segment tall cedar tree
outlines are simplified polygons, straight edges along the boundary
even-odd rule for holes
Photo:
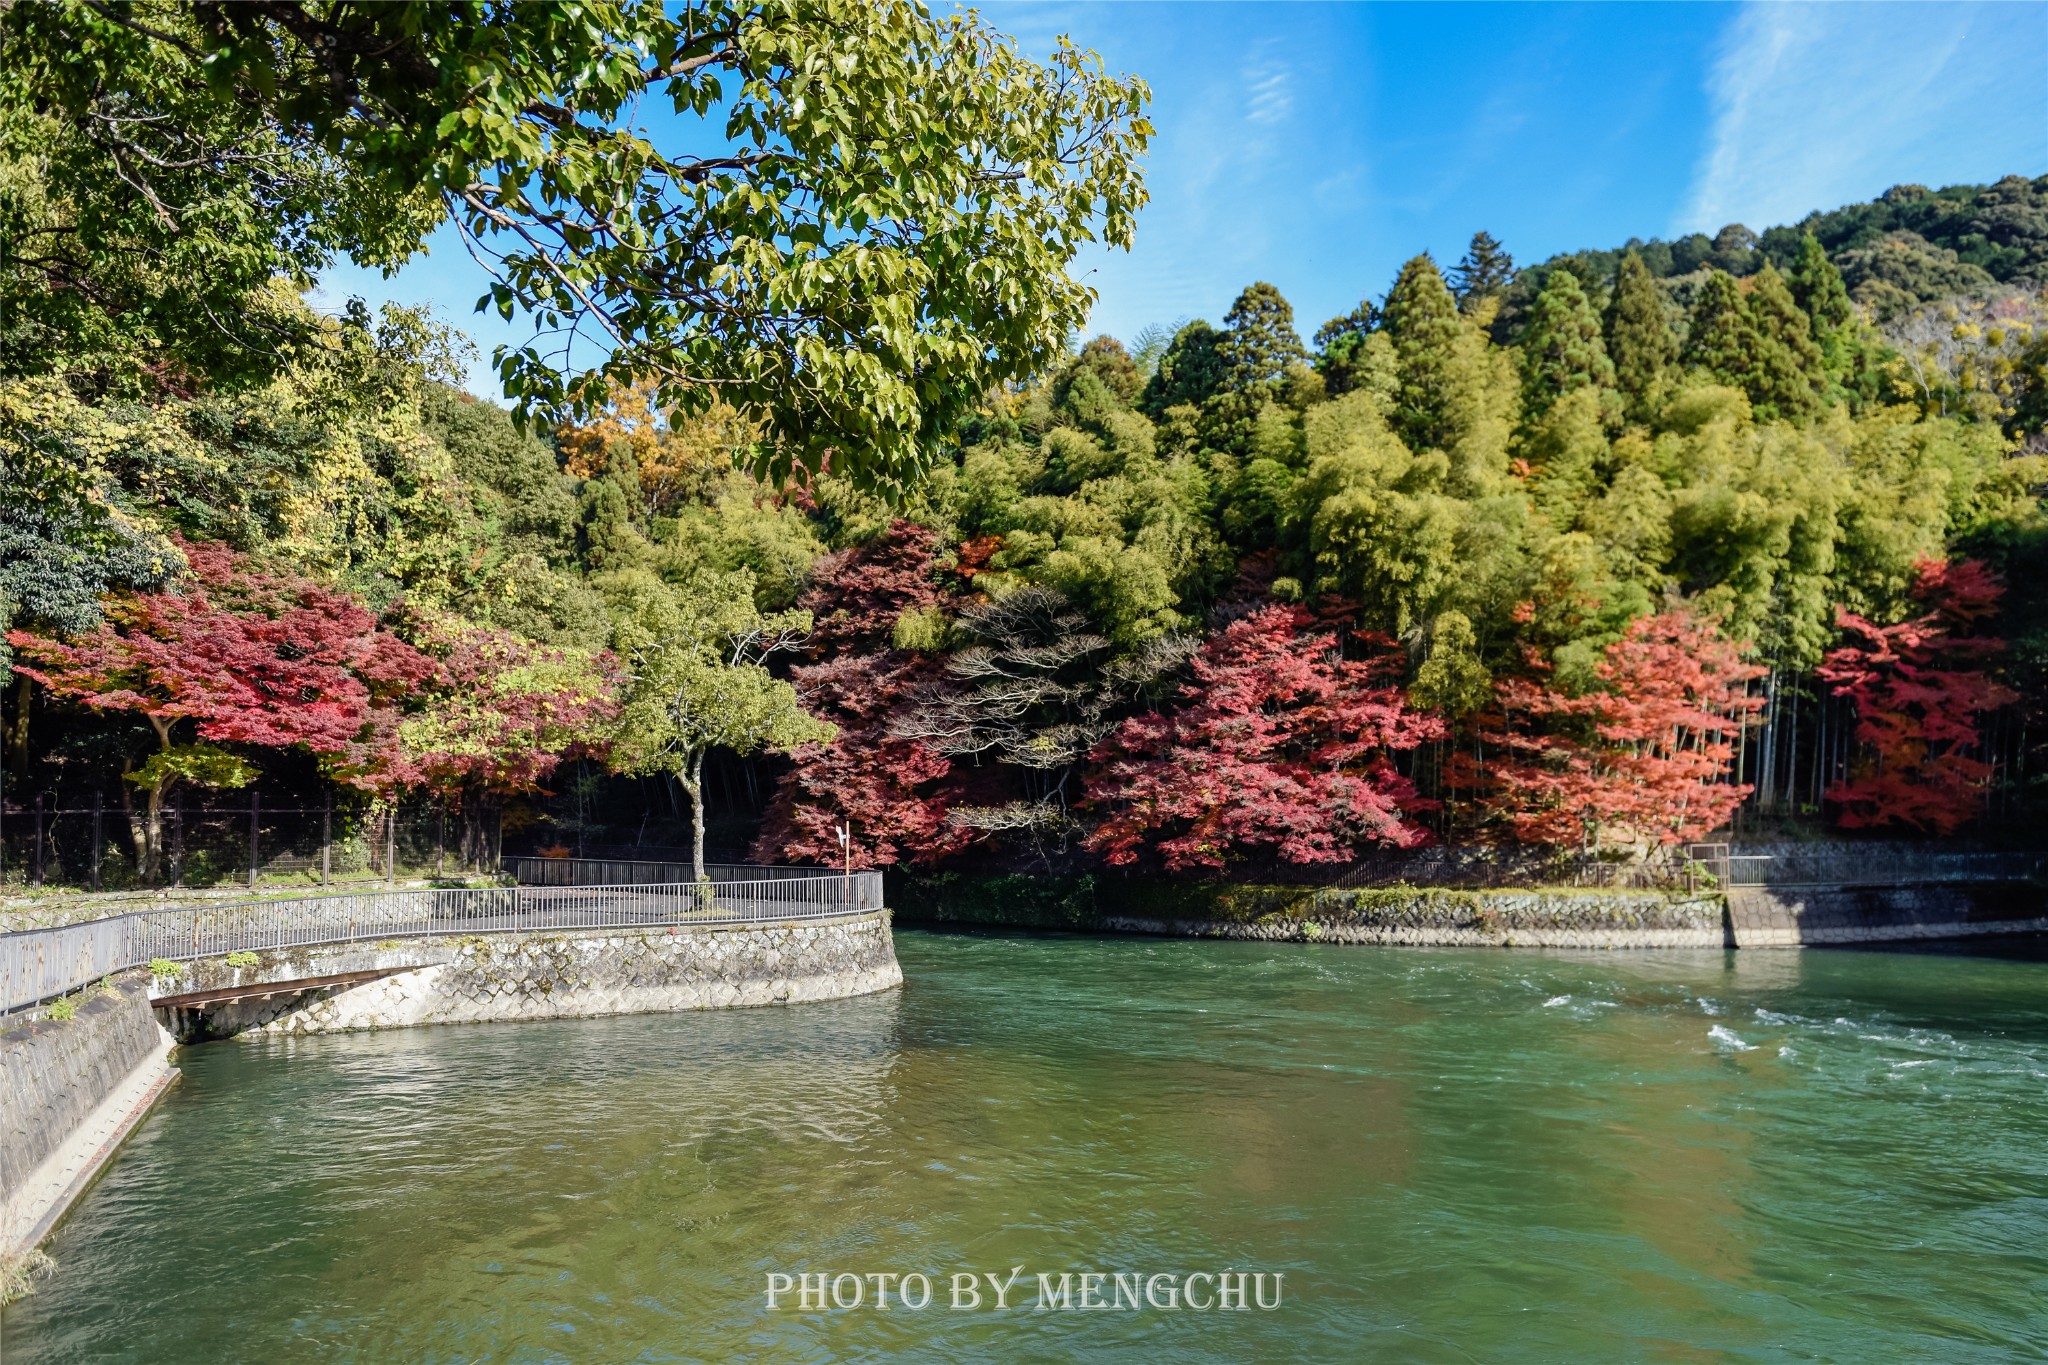
[[[1636,418],[1646,417],[1659,395],[1665,372],[1677,357],[1678,344],[1665,311],[1662,294],[1639,254],[1630,250],[1622,260],[1606,319],[1606,345],[1629,416]]]
[[[1171,407],[1185,405],[1199,406],[1224,389],[1227,369],[1220,350],[1224,335],[1207,322],[1197,319],[1182,327],[1164,352],[1141,397],[1141,409],[1156,421]]]
[[[1783,277],[1767,260],[1753,277],[1749,303],[1759,345],[1750,380],[1752,402],[1758,416],[1804,423],[1820,412],[1825,384],[1825,368],[1821,352],[1814,342],[1809,318],[1795,301]]]
[[[1521,344],[1526,410],[1530,416],[1540,415],[1565,393],[1580,388],[1614,390],[1617,376],[1602,339],[1600,321],[1577,276],[1567,269],[1552,269],[1531,310]]]
[[[179,542],[192,575],[181,591],[117,593],[105,601],[103,622],[71,643],[27,631],[9,632],[19,671],[51,691],[99,711],[134,714],[149,722],[157,741],[154,753],[124,764],[123,776],[145,794],[144,810],[130,813],[140,874],[153,882],[161,865],[163,804],[178,783],[239,787],[255,777],[256,768],[218,744],[301,749],[322,759],[337,775],[366,790],[385,790],[404,772],[391,707],[434,675],[433,662],[379,627],[374,617],[352,599],[298,576],[263,569],[221,544]]]
[[[1382,326],[1393,341],[1400,379],[1391,424],[1412,451],[1448,448],[1456,433],[1449,397],[1455,387],[1452,372],[1457,362],[1456,351],[1462,323],[1454,300],[1433,260],[1425,253],[1405,262],[1385,302]]]
[[[1897,824],[1947,836],[1977,815],[1994,768],[1981,758],[1979,717],[2016,699],[2016,694],[1991,678],[1985,669],[2006,650],[2003,640],[1974,633],[1996,610],[2005,587],[1981,561],[1923,562],[1917,565],[1913,596],[1924,613],[1895,626],[1882,627],[1843,609],[1837,621],[1851,641],[1830,653],[1815,673],[1854,706],[1858,719],[1855,738],[1868,749],[1847,778],[1827,791],[1841,827],[1853,829]]]
[[[1722,384],[1747,391],[1759,344],[1752,315],[1735,279],[1724,271],[1712,271],[1699,290],[1690,315],[1687,334],[1680,358],[1683,364]]]
[[[1379,321],[1378,311],[1369,300],[1362,300],[1351,312],[1326,321],[1315,333],[1316,366],[1324,378],[1326,394],[1332,398],[1351,391],[1358,385],[1357,356]]]
[[[1855,314],[1841,273],[1829,259],[1819,240],[1810,232],[1803,235],[1788,280],[1793,299],[1806,314],[1828,374],[1838,382],[1853,369],[1855,355]]]
[[[1724,639],[1710,622],[1681,609],[1638,619],[1604,653],[1592,691],[1572,697],[1541,678],[1505,678],[1497,688],[1498,713],[1487,718],[1482,736],[1491,752],[1483,771],[1475,771],[1468,755],[1460,755],[1460,785],[1479,785],[1486,810],[1523,843],[1597,848],[1606,832],[1619,831],[1625,842],[1672,844],[1699,837],[1725,824],[1752,788],[1727,781],[1743,729],[1764,703],[1747,694],[1747,684],[1765,671],[1742,661],[1740,647]]]
[[[1152,851],[1169,871],[1222,865],[1261,852],[1298,864],[1346,862],[1370,844],[1410,847],[1427,840],[1426,831],[1409,817],[1422,807],[1411,781],[1396,771],[1389,755],[1440,737],[1444,728],[1438,718],[1409,708],[1396,682],[1400,664],[1384,655],[1364,662],[1342,660],[1338,638],[1303,607],[1271,607],[1239,620],[1209,639],[1192,663],[1195,682],[1183,688],[1181,709],[1127,719],[1096,751],[1086,799],[1104,818],[1086,842],[1114,864],[1130,864]]]
[[[1259,281],[1241,292],[1226,317],[1226,329],[1219,347],[1227,387],[1238,392],[1273,391],[1285,381],[1291,368],[1307,365],[1308,355],[1295,328],[1293,309],[1275,286]]]
[[[1489,232],[1481,230],[1472,237],[1466,253],[1450,274],[1450,283],[1460,303],[1468,312],[1483,300],[1499,296],[1515,276],[1514,259]]]
[[[1105,334],[1092,338],[1082,346],[1073,363],[1065,368],[1054,381],[1051,397],[1056,408],[1063,404],[1075,377],[1082,373],[1090,373],[1099,379],[1119,403],[1127,407],[1135,402],[1144,388],[1147,377],[1121,341]]]

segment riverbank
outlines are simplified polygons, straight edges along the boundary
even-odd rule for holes
[[[20,1023],[0,1033],[0,1197],[0,1259],[32,1251],[98,1175],[116,1149],[178,1076],[169,1059],[173,1039],[158,1023],[149,1004],[147,972],[131,972],[71,999],[59,1015]]]
[[[959,924],[1286,942],[1470,947],[1719,948],[1727,945],[1726,913],[1718,895],[1638,890],[1541,889],[1479,890],[1415,887],[1355,888],[1162,882],[1131,878],[999,876],[941,873],[903,875],[890,893],[906,923]]]
[[[892,872],[890,898],[905,924],[968,925],[1250,940],[1451,947],[1681,948],[1685,947],[1774,948],[2048,933],[2048,894],[2031,881],[1848,887],[1735,888],[1725,892],[1543,888],[1477,890],[1405,886],[1361,888],[1170,882],[1131,877]]]
[[[500,1022],[749,1007],[844,998],[892,989],[903,982],[890,935],[889,913],[885,909],[838,916],[731,924],[421,937],[295,947],[177,964],[152,983],[159,1015],[182,1043],[259,1032],[300,1035],[442,1024]]]
[[[167,1061],[173,1044],[265,1033],[299,1035],[407,1028],[430,1024],[539,1020],[712,1010],[838,999],[887,991],[901,984],[887,908],[832,914],[799,914],[701,922],[653,922],[589,929],[514,930],[320,942],[277,949],[243,949],[187,961],[155,960],[44,1004],[0,1034],[0,1272],[12,1293],[26,1287],[16,1270],[58,1223],[177,1074]],[[18,957],[66,950],[59,933],[17,937]]]

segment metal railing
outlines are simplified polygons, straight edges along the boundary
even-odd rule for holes
[[[693,865],[687,860],[627,858],[553,858],[541,856],[514,856],[503,859],[502,870],[523,885],[565,886],[622,885],[645,883],[678,883],[695,881]],[[798,880],[843,875],[824,868],[812,867],[706,863],[705,874],[714,883],[765,880]]]
[[[0,935],[0,1014],[70,992],[115,972],[165,960],[193,960],[237,952],[406,937],[534,931],[765,922],[833,916],[882,909],[883,889],[879,871],[823,876],[806,869],[806,875],[720,881],[358,892],[139,912],[56,928]]]

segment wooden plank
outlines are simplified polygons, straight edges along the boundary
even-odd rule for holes
[[[270,983],[260,983],[159,997],[150,1002],[156,1008],[186,1008],[220,1002],[296,993],[329,986],[360,984],[418,968],[413,966],[359,971]]]

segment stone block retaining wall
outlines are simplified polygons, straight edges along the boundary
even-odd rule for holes
[[[1145,878],[898,873],[890,897],[907,921],[1350,944],[1639,948],[1800,946],[1952,938],[2005,933],[2048,933],[2048,891],[2033,883],[1966,883],[1820,888],[1737,888],[1723,894],[1555,889],[1470,891],[1416,887],[1344,888],[1178,883]]]
[[[1720,897],[1643,891],[1348,888],[1167,882],[1135,878],[1080,876],[975,876],[943,873],[903,875],[889,894],[907,920],[1265,940],[1422,946],[1723,947],[1728,941]]]
[[[1653,892],[1570,892],[1323,889],[1302,897],[1273,898],[1285,901],[1259,913],[1199,919],[1106,913],[1101,927],[1116,931],[1239,939],[1390,945],[1622,948],[1724,947],[1725,930],[1718,896],[1673,897]],[[1252,904],[1225,907],[1257,910],[1257,897]]]
[[[0,1255],[31,1246],[89,1181],[118,1139],[154,1098],[174,1073],[166,1061],[171,1041],[151,1014],[144,973],[131,972],[115,980],[111,992],[92,991],[70,1019],[26,1022],[0,1032]]]
[[[1877,887],[1733,888],[1726,894],[1732,939],[1741,947],[1781,947],[1975,937],[1989,934],[2048,933],[2048,893],[2028,882]]]
[[[543,1019],[792,1003],[873,993],[902,984],[886,912],[747,924],[540,932],[404,939],[259,952],[255,966],[233,967],[220,958],[189,964],[181,977],[163,979],[154,989],[159,996],[369,971],[390,973],[366,983],[163,1011],[180,1039],[223,1037],[247,1031],[301,1034],[449,1023]]]

